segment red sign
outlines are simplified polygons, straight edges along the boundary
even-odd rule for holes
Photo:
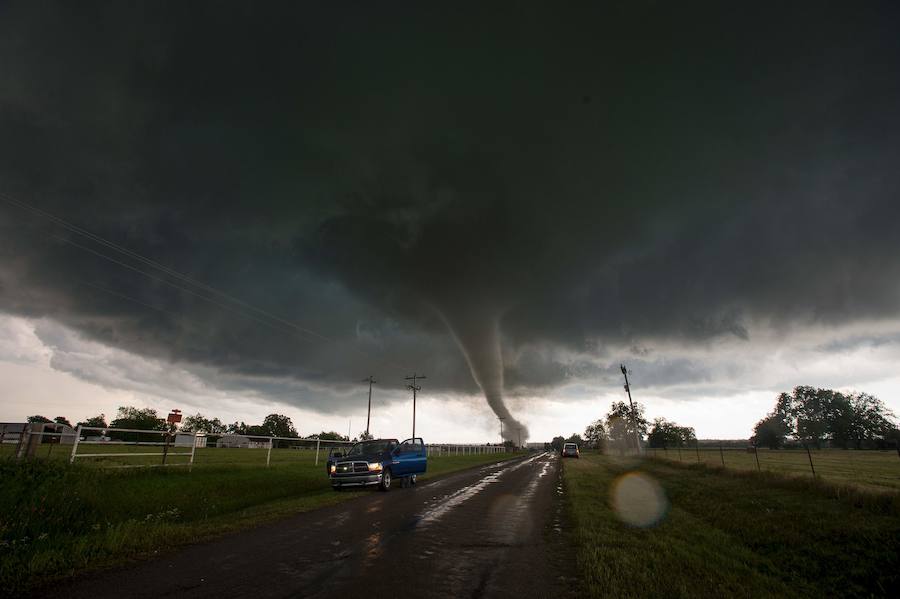
[[[167,418],[167,422],[171,424],[175,424],[181,422],[182,416],[181,411],[174,408]]]

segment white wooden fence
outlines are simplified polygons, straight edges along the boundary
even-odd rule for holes
[[[23,446],[33,435],[37,443],[46,442],[44,438],[57,437],[56,444],[69,445],[63,439],[71,439],[72,445],[68,458],[69,463],[87,459],[154,457],[160,458],[158,463],[148,463],[146,459],[139,464],[119,464],[113,467],[194,466],[197,447],[205,447],[205,433],[158,431],[119,428],[78,426],[74,433],[31,432],[28,427],[22,432],[19,445]],[[236,444],[230,447],[250,448],[265,450],[265,466],[271,466],[272,448],[285,447],[316,452],[314,464],[319,465],[321,453],[354,443],[349,441],[324,440],[316,438],[274,437],[251,435],[234,435]],[[426,455],[431,457],[497,454],[512,450],[505,446],[497,444],[464,444],[439,443],[426,445]],[[124,451],[129,447],[135,447],[139,451]],[[103,446],[105,451],[98,451],[97,446]],[[119,452],[113,447],[123,447]]]

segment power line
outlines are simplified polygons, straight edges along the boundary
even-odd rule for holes
[[[214,300],[195,291],[176,284],[163,278],[157,277],[135,267],[68,239],[55,235],[50,236],[54,238],[123,267],[143,275],[150,279],[195,296],[232,313],[251,319],[259,323],[279,331],[278,327],[267,321],[239,311],[230,306],[221,303]]]
[[[227,311],[251,320],[277,331],[288,332],[274,323],[288,327],[304,341],[310,341],[309,336],[319,341],[338,343],[337,340],[294,323],[266,310],[259,308],[210,285],[206,284],[143,255],[106,239],[90,231],[8,195],[0,191],[0,200],[44,218],[71,232],[86,238],[104,247],[124,255],[174,278],[183,284],[179,284],[168,279],[152,274],[146,270],[114,258],[101,251],[85,246],[65,237],[49,234],[54,238],[103,259],[160,283],[189,294]],[[161,309],[147,304],[133,298],[91,285],[111,294],[155,310]],[[367,359],[372,357],[355,347],[348,347],[351,351]],[[197,291],[197,289],[222,298],[235,305],[230,305]],[[398,368],[403,367],[392,359],[383,357],[386,362]],[[198,288],[196,289],[187,288],[184,284]]]
[[[178,314],[167,309],[150,304],[100,285],[86,281],[81,280],[79,281],[75,281],[76,283],[91,287],[108,294],[140,305],[157,311],[173,315],[174,316],[179,316]]]
[[[0,198],[10,204],[45,218],[70,231],[147,265],[177,279],[232,302],[305,334],[312,336],[324,341],[335,342],[335,340],[285,319],[264,309],[259,308],[214,287],[197,280],[134,251],[106,239],[98,235],[43,210],[34,207],[4,193],[0,192]],[[146,273],[95,251],[65,239],[60,239],[118,264],[139,272]],[[181,289],[215,303],[211,299],[181,287]],[[170,283],[157,278],[157,280]]]

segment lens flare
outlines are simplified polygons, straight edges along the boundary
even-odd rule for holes
[[[618,518],[627,524],[637,527],[649,527],[658,524],[665,516],[668,510],[669,504],[664,491],[657,481],[648,475],[637,472],[630,472],[621,476],[613,482],[611,494],[612,507]]]

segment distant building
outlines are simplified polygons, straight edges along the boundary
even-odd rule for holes
[[[207,438],[206,433],[197,433],[196,438],[195,438],[193,433],[176,433],[174,445],[180,447],[191,447],[192,441],[196,440],[194,446],[198,448],[203,448],[207,447]]]
[[[0,442],[5,443],[18,443],[26,429],[30,430],[32,434],[39,438],[38,443],[57,443],[70,444],[74,443],[75,430],[70,426],[52,422],[50,423],[0,423]]]
[[[10,443],[14,444],[18,443],[27,424],[28,423],[0,423],[0,443]]]
[[[15,455],[18,459],[34,457],[39,446],[43,444],[74,444],[75,438],[75,430],[69,426],[53,422],[49,423],[0,423],[0,443],[16,443]]]
[[[266,448],[270,445],[268,440],[252,439],[244,435],[230,434],[226,434],[219,438],[216,446],[220,448]]]

